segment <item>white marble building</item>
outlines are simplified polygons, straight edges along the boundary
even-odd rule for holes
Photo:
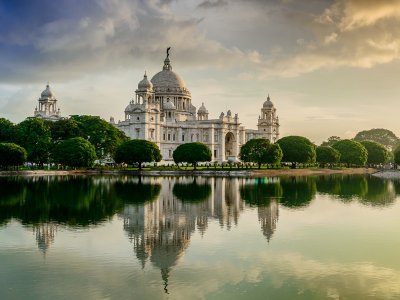
[[[198,110],[192,103],[191,94],[182,78],[173,71],[167,49],[167,56],[164,62],[163,69],[148,80],[147,74],[139,83],[134,97],[125,109],[125,120],[114,124],[132,139],[144,139],[155,142],[160,148],[164,161],[172,160],[172,153],[180,144],[190,142],[201,142],[209,146],[213,155],[213,161],[219,161],[236,160],[241,146],[250,139],[257,138],[266,138],[273,142],[279,138],[279,120],[274,106],[269,96],[263,105],[258,121],[258,130],[250,130],[241,125],[238,114],[233,115],[229,109],[226,114],[222,112],[218,119],[209,119],[209,113],[203,103]],[[113,117],[110,122],[114,123]]]
[[[50,89],[49,83],[48,85],[47,83],[46,88],[43,92],[42,91],[40,98],[38,100],[38,107],[36,107],[34,113],[34,117],[42,118],[42,119],[54,121],[61,119],[61,113],[59,107],[57,110],[57,100],[54,94]]]

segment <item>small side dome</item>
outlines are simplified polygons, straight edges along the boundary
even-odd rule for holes
[[[131,112],[132,111],[134,107],[133,104],[130,103],[130,105],[129,103],[125,109],[125,112]]]
[[[147,75],[145,72],[144,77],[144,78],[140,81],[138,85],[138,89],[142,90],[145,89],[153,89],[153,84],[148,80]]]
[[[46,88],[41,94],[41,98],[54,98],[54,94],[53,93],[50,89],[49,84],[48,85],[47,83]]]
[[[208,114],[208,111],[204,105],[204,104],[203,102],[201,106],[198,110],[198,113],[201,114]]]
[[[169,100],[169,99],[168,97],[166,102],[164,102],[163,107],[164,110],[175,110],[176,108],[174,104]]]
[[[267,101],[264,102],[263,107],[266,108],[270,108],[274,107],[274,106],[270,99],[270,97],[268,94]]]

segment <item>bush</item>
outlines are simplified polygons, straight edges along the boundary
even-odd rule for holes
[[[7,168],[11,166],[17,166],[21,165],[26,161],[27,157],[27,151],[22,147],[16,144],[12,143],[0,143],[0,166],[3,167]]]

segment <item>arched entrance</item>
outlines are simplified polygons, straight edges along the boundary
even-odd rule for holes
[[[236,142],[234,134],[232,132],[228,132],[225,137],[225,160],[236,160],[237,153],[236,152],[237,147],[236,146]]]

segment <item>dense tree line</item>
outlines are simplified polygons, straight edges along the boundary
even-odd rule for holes
[[[4,168],[21,165],[26,161],[41,166],[48,163],[55,163],[71,167],[91,167],[96,159],[114,158],[117,163],[124,163],[130,165],[137,164],[140,170],[144,162],[157,162],[162,159],[160,150],[155,143],[143,140],[129,140],[123,132],[99,117],[91,116],[72,116],[71,118],[59,120],[55,122],[47,121],[37,118],[28,118],[17,125],[4,118],[0,118],[0,141],[3,153],[0,163],[0,167]],[[243,162],[256,163],[260,169],[262,164],[269,164],[290,163],[294,168],[298,164],[318,164],[323,167],[328,166],[334,166],[339,163],[349,166],[381,165],[393,160],[396,164],[400,164],[400,139],[391,131],[384,129],[374,129],[360,132],[353,139],[342,139],[337,136],[332,136],[318,147],[304,136],[289,136],[281,138],[274,144],[266,139],[254,139],[247,142],[241,147],[239,157]],[[212,153],[207,145],[200,143],[187,143],[178,146],[172,154],[175,164],[184,163],[192,164],[195,169],[199,162],[212,161]]]
[[[397,164],[399,163],[394,160],[395,152],[400,146],[400,140],[392,131],[385,129],[378,128],[374,129],[361,131],[355,135],[354,139],[348,140],[343,140],[337,136],[332,136],[322,143],[321,146],[329,146],[335,148],[343,148],[340,152],[345,155],[340,158],[341,163],[356,165],[368,164],[370,166],[376,166],[386,164],[393,161]],[[367,154],[365,159],[365,153]],[[354,143],[359,143],[359,145]]]
[[[113,157],[119,145],[128,140],[124,133],[99,117],[93,116],[73,116],[68,119],[63,119],[53,122],[31,117],[26,119],[18,124],[14,124],[8,120],[0,117],[0,142],[17,144],[26,150],[27,155],[26,159],[28,162],[42,166],[47,163],[56,162],[66,166],[79,167],[86,167],[92,165],[95,159],[104,159],[107,157]],[[78,155],[84,156],[88,159],[77,159]],[[68,151],[60,151],[63,147],[68,147]],[[72,152],[80,152],[80,154],[74,153]],[[76,158],[72,159],[73,154]]]

